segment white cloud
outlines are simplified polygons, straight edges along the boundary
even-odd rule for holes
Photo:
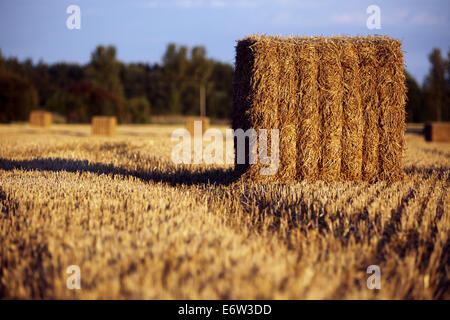
[[[145,3],[143,7],[152,8],[158,8],[156,7],[165,8],[223,8],[227,7],[240,8],[254,8],[266,4],[270,4],[269,0],[150,0]]]
[[[448,21],[446,17],[439,15],[432,14],[427,12],[422,12],[412,16],[410,20],[411,24],[418,26],[431,26],[442,25],[446,25]]]
[[[412,10],[404,9],[393,11],[389,11],[381,9],[381,25],[394,26],[429,26],[444,25],[448,24],[448,20],[444,15],[434,14],[425,11],[419,12],[410,12]],[[365,14],[365,12],[343,12],[341,13],[334,13],[331,17],[331,21],[337,24],[356,25],[365,26],[365,22],[369,15]]]
[[[180,0],[175,3],[176,6],[186,8],[201,7],[204,5],[203,1],[199,0]]]
[[[292,13],[288,11],[283,11],[285,10],[282,11],[277,13],[274,17],[272,21],[275,25],[289,25],[294,24],[293,17]]]
[[[211,1],[210,5],[211,7],[220,8],[225,7],[229,4],[226,1],[214,0],[212,1]]]
[[[270,1],[272,0],[147,0],[144,6],[148,8],[173,8],[188,9],[203,8],[215,9],[219,10],[225,8],[244,9],[265,7],[273,12],[274,17],[271,22],[277,25],[294,25],[298,26],[303,25],[314,25],[319,22],[324,23],[329,23],[337,25],[360,26],[365,28],[368,15],[366,14],[365,9],[340,12],[333,11],[333,0],[311,1],[285,0]],[[435,26],[439,25],[443,26],[448,25],[450,20],[447,13],[432,13],[425,11],[413,12],[412,8],[406,8],[394,10],[388,10],[381,6],[381,24],[389,26]],[[299,13],[305,13],[301,19],[298,17]],[[296,17],[292,13],[293,11],[297,12]],[[307,12],[313,13],[310,17]]]
[[[148,1],[145,5],[145,7],[150,8],[155,8],[159,6],[159,2],[155,0],[151,0],[153,1]]]
[[[381,20],[382,24],[390,25],[395,26],[428,26],[447,25],[449,20],[448,18],[441,14],[432,13],[425,11],[417,12],[413,12],[407,9],[399,10],[392,13],[387,11],[385,15],[382,10],[381,16]]]
[[[253,1],[241,0],[237,0],[239,1],[234,1],[232,2],[232,6],[240,8],[254,8],[259,6],[264,3],[261,2],[263,1]]]
[[[293,27],[297,28],[308,27],[319,27],[323,26],[324,22],[327,17],[324,15],[316,16],[318,15],[310,15],[306,12],[298,12],[292,10],[282,9],[273,14],[273,16],[270,22],[276,27]]]
[[[332,23],[333,22],[337,24],[361,25],[365,26],[366,15],[364,13],[354,12],[350,12],[346,13],[333,13],[330,19]]]

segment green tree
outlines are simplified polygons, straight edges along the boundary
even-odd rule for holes
[[[422,90],[412,75],[405,70],[406,75],[407,97],[406,108],[407,118],[407,122],[423,122],[428,117],[425,113],[424,106],[424,102]]]
[[[127,121],[127,113],[123,105],[122,99],[120,99],[109,91],[103,88],[97,87],[87,82],[80,82],[71,89],[69,93],[77,99],[74,101],[80,101],[83,103],[77,103],[73,105],[77,108],[69,112],[68,117],[68,122],[89,122],[91,117],[94,115],[100,115],[117,116],[119,122],[123,122]]]
[[[213,84],[213,88],[207,92],[207,114],[212,117],[221,118],[229,118],[232,105],[233,83],[233,79],[234,71],[233,66],[227,63],[218,62],[214,61],[212,73],[209,81]]]
[[[213,68],[213,64],[212,60],[207,58],[206,49],[201,46],[196,46],[191,49],[186,78],[185,80],[187,85],[184,95],[183,108],[183,113],[199,115],[200,113],[200,87],[203,86],[206,92],[210,92],[213,88],[213,84],[209,81],[210,79]]]
[[[38,61],[40,62],[32,68],[29,72],[27,72],[26,76],[34,85],[39,93],[39,99],[40,97],[39,104],[41,105],[45,105],[47,101],[54,93],[54,92],[59,90],[58,85],[51,78],[48,65],[42,61]]]
[[[144,96],[140,96],[142,97],[134,97],[128,100],[127,103],[127,110],[130,116],[129,121],[133,122],[134,123],[145,123],[149,122],[150,118],[150,104],[146,97]]]
[[[186,78],[186,74],[188,66],[187,49],[185,46],[177,47],[174,43],[169,44],[163,57],[163,66],[160,72],[160,79],[162,80],[165,100],[171,113],[177,114],[181,114],[183,110],[182,95],[187,85]]]
[[[58,89],[60,90],[55,91],[51,97],[46,101],[45,106],[46,110],[50,110],[63,115],[67,115],[75,112],[79,114],[79,109],[85,108],[85,107],[81,99],[68,92],[64,90]]]
[[[424,87],[426,94],[426,105],[428,110],[432,112],[433,116],[433,120],[442,121],[445,113],[445,109],[449,107],[446,106],[446,88],[445,75],[447,67],[448,62],[443,58],[439,49],[434,49],[429,56],[429,60],[431,64],[431,68],[429,74],[426,79]]]
[[[96,49],[91,56],[91,61],[86,69],[86,80],[94,85],[94,86],[105,89],[121,99],[124,97],[123,88],[120,78],[120,64],[116,58],[116,48],[113,46],[109,46],[105,47],[100,45]]]
[[[21,121],[28,120],[29,112],[38,105],[38,93],[32,84],[26,79],[16,74],[9,72],[2,72],[0,75],[0,104],[1,108],[0,117],[0,122]]]
[[[0,50],[0,73],[5,72],[6,70],[6,62],[2,54],[1,48]]]
[[[125,97],[128,99],[147,95],[148,85],[149,79],[149,75],[151,71],[151,67],[147,64],[140,64],[132,63],[130,64],[122,64],[120,73],[122,84],[123,82]]]
[[[69,63],[57,63],[49,66],[47,71],[50,81],[57,87],[67,91],[75,85],[83,80],[85,76],[83,67],[77,64]],[[39,65],[37,67],[39,70]],[[42,73],[45,71],[43,69]]]

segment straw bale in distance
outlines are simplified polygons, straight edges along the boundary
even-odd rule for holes
[[[201,121],[202,123],[202,136],[206,130],[208,130],[210,123],[210,119],[207,117],[188,117],[186,121],[186,128],[193,137],[194,135],[194,122],[197,121]]]
[[[47,111],[41,110],[33,110],[35,111],[31,111],[29,118],[29,122],[31,126],[41,127],[44,128],[49,128],[52,123],[52,113]]]
[[[101,135],[112,136],[116,134],[117,118],[113,116],[93,116],[92,119],[92,134],[95,135]]]
[[[434,142],[450,142],[450,122],[432,122],[426,124],[424,130],[425,134],[425,138],[427,141]]]

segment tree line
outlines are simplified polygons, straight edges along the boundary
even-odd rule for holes
[[[198,46],[191,48],[169,43],[160,63],[122,63],[117,58],[116,48],[112,46],[99,46],[92,52],[90,62],[85,65],[69,63],[57,63],[49,65],[41,61],[34,65],[30,59],[20,61],[15,57],[6,58],[0,53],[0,122],[21,121],[27,120],[29,112],[36,108],[41,108],[63,115],[68,122],[89,122],[93,115],[116,115],[120,122],[148,123],[152,114],[163,115],[172,114],[199,115],[200,96],[199,91],[202,85],[206,90],[206,115],[215,118],[229,118],[232,100],[233,66],[208,58],[204,47]],[[433,49],[429,57],[431,68],[422,86],[406,71],[406,83],[408,90],[408,97],[406,108],[408,122],[443,121],[450,121],[450,50],[445,59],[439,49]]]
[[[90,62],[85,65],[69,63],[57,63],[49,65],[41,61],[34,65],[30,58],[20,62],[16,57],[4,58],[0,52],[0,103],[1,107],[0,122],[21,121],[26,120],[30,111],[39,108],[48,110],[65,116],[67,122],[89,122],[93,115],[116,115],[120,122],[149,123],[151,114],[162,115],[171,114],[200,115],[200,86],[205,87],[206,105],[206,115],[215,118],[229,118],[232,101],[232,82],[234,69],[232,65],[208,58],[205,47],[199,46],[191,48],[169,44],[160,63],[122,63],[117,58],[116,48],[112,46],[99,46],[92,52]]]
[[[406,85],[408,89],[408,98],[406,106],[407,118],[408,122],[446,121],[450,121],[450,49],[447,54],[447,58],[443,57],[439,49],[433,49],[429,56],[429,60],[431,67],[423,85],[421,87],[414,78],[406,71]]]

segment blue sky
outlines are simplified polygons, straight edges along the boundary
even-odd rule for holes
[[[429,69],[428,55],[433,47],[439,47],[446,56],[450,46],[450,0],[403,1],[347,0],[340,1],[322,0],[297,1],[293,0],[136,0],[121,1],[111,0],[1,0],[0,5],[0,47],[4,56],[16,56],[20,59],[31,57],[35,63],[41,59],[49,63],[64,61],[84,63],[89,61],[91,53],[98,44],[114,44],[118,50],[118,58],[125,62],[159,62],[168,42],[191,46],[204,44],[209,56],[233,64],[235,40],[250,34],[261,33],[272,35],[349,35],[386,34],[402,40],[407,68],[421,83]],[[369,30],[366,26],[366,8],[373,4],[381,8],[381,30]],[[81,30],[69,30],[66,26],[67,15],[66,8],[73,3],[81,8]]]

